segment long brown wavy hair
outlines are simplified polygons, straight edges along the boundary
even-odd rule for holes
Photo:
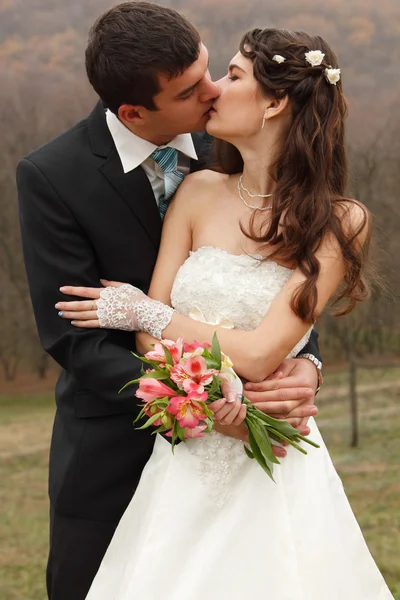
[[[270,219],[260,231],[266,232],[258,236],[254,229],[254,214],[249,231],[241,230],[250,239],[274,250],[265,260],[272,259],[298,267],[307,279],[297,290],[292,300],[292,310],[303,320],[310,323],[316,320],[317,290],[316,285],[320,269],[316,253],[327,233],[335,235],[341,249],[345,267],[344,281],[334,303],[345,298],[348,302],[335,313],[341,315],[350,312],[358,301],[365,301],[370,295],[364,275],[370,235],[368,214],[365,208],[363,221],[354,232],[343,226],[345,214],[349,209],[349,202],[357,202],[345,196],[348,170],[344,139],[347,108],[340,80],[335,86],[327,81],[325,68],[338,68],[337,56],[321,37],[313,37],[306,33],[272,29],[253,29],[244,35],[240,44],[240,52],[252,61],[254,74],[264,96],[270,98],[282,98],[288,95],[293,117],[291,125],[269,174],[276,182]],[[243,160],[238,150],[228,142],[216,140],[215,147],[218,169],[227,174],[241,173],[243,169]],[[319,49],[325,56],[321,66],[312,66],[305,60],[305,52]],[[367,228],[366,241],[361,250],[355,238]],[[271,59],[277,54],[283,56],[286,61],[279,63]]]

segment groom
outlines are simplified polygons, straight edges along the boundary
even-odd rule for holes
[[[152,450],[154,438],[148,430],[136,431],[131,423],[137,414],[137,403],[130,389],[117,393],[126,382],[138,376],[141,367],[130,352],[135,350],[135,335],[123,331],[77,329],[57,315],[53,305],[64,297],[56,291],[62,285],[98,286],[100,278],[128,282],[147,292],[159,246],[163,212],[164,170],[151,156],[158,146],[168,141],[183,175],[204,167],[209,149],[206,139],[202,134],[208,119],[208,110],[220,91],[209,77],[207,52],[195,28],[174,10],[143,2],[130,2],[115,7],[99,18],[91,30],[86,55],[87,76],[101,99],[90,116],[48,144],[36,150],[20,162],[17,174],[23,247],[33,306],[42,345],[63,369],[56,386],[56,410],[50,455],[50,551],[47,572],[48,595],[51,600],[84,600],[120,518],[130,500]],[[282,365],[283,379],[264,382],[248,395],[270,407],[270,413],[298,418],[311,416],[318,372],[310,360],[294,359]],[[319,352],[314,338],[306,350],[311,361]],[[225,426],[224,433],[239,437],[240,432]]]

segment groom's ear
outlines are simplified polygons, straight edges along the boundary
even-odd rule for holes
[[[124,104],[119,107],[118,112],[118,117],[122,122],[127,123],[134,125],[140,125],[144,123],[144,115],[145,111],[144,107],[140,106],[135,106],[127,104]]]

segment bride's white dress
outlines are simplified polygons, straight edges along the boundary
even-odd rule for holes
[[[157,435],[153,453],[146,466],[134,496],[122,518],[90,590],[86,600],[388,600],[393,598],[370,554],[315,422],[310,419],[311,438],[321,445],[320,449],[309,448],[307,457],[290,447],[281,465],[274,466],[275,483],[270,480],[258,464],[245,455],[242,442],[214,433],[178,445],[173,456],[168,441]],[[178,273],[172,290],[172,303],[179,312],[202,314],[210,324],[228,320],[236,327],[250,329],[256,327],[291,272],[271,261],[260,263],[248,255],[233,255],[214,247],[203,247],[191,254]],[[305,338],[296,348],[296,353],[306,343]]]

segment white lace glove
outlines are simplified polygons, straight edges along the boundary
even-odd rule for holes
[[[162,339],[162,332],[171,321],[174,309],[156,300],[151,299],[139,289],[129,284],[124,284],[119,287],[107,287],[101,291],[99,300],[97,300],[97,315],[101,328],[122,330],[127,331],[143,331],[148,333],[158,339]]]

